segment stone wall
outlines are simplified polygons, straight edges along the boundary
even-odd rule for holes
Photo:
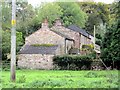
[[[21,68],[34,69],[49,69],[47,70],[52,69],[53,69],[53,63],[52,59],[54,55],[49,55],[35,54],[21,54],[19,55],[18,56],[18,60],[17,64],[18,62],[18,67]]]
[[[65,26],[54,26],[50,29],[58,31],[64,34],[65,35],[66,35],[73,39],[75,42],[74,48],[79,48],[80,44],[80,41],[79,36],[80,38],[79,33],[64,27]]]
[[[25,43],[26,44],[30,44],[28,45],[35,44],[64,44],[64,37],[61,37],[61,36],[57,34],[52,31],[49,30],[49,28],[44,29],[46,30],[41,29],[32,34],[26,38]]]

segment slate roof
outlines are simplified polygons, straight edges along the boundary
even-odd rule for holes
[[[55,46],[46,47],[44,46],[37,46],[37,47],[29,45],[27,45],[23,46],[24,47],[20,50],[19,54],[55,54],[56,49],[57,51],[58,46],[57,45]]]
[[[58,31],[52,29],[50,30],[61,36],[69,40],[75,41],[73,39],[66,35]]]
[[[89,37],[89,34],[83,29],[82,29],[75,25],[71,25],[67,27],[67,28],[72,30],[78,32],[87,37]]]

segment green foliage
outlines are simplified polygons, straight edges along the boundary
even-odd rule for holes
[[[3,31],[2,29],[2,57],[3,55],[2,59],[4,60],[8,58],[6,56],[9,52],[10,54],[11,40],[11,32],[9,30]],[[23,37],[21,32],[16,32],[16,36],[17,34],[16,39],[16,46],[17,44],[16,48],[17,46],[17,51],[19,51],[19,50],[24,43],[23,41]]]
[[[93,51],[87,55],[93,60],[96,59],[96,53],[97,52]]]
[[[76,70],[81,69],[81,67],[85,65],[87,68],[90,68],[90,65],[92,61],[90,57],[88,56],[72,55],[65,55],[63,56],[54,56],[54,59],[53,57],[54,64],[56,64],[62,68],[59,69],[66,69],[70,70],[68,69],[72,70]]]
[[[2,61],[2,70],[5,71],[10,71],[10,61],[7,60],[3,61],[5,58],[4,56],[4,59]],[[7,59],[7,58],[6,57],[6,59]]]
[[[11,10],[10,3],[8,3],[8,2],[4,0],[2,3],[2,29],[4,30],[12,28],[11,27],[11,11],[10,13]]]
[[[4,54],[5,53],[9,53],[10,51],[10,44],[11,46],[10,39],[11,41],[10,37],[11,39],[10,31],[9,30],[3,31],[2,29],[2,53]]]
[[[111,4],[110,7],[110,21],[109,26],[111,26],[116,23],[116,19],[119,19],[120,15],[120,2],[115,2]]]
[[[82,49],[86,49],[84,48],[91,50],[95,49],[93,48],[95,47],[91,44],[85,44],[87,45],[82,45]]]
[[[38,12],[36,19],[38,22],[38,23],[42,23],[45,18],[47,18],[49,22],[50,27],[53,23],[54,21],[54,20],[61,17],[63,13],[61,8],[58,4],[54,3],[45,3],[47,4],[43,4],[40,8],[39,6],[37,13]]]
[[[48,87],[52,88],[56,87],[60,87],[64,85],[65,84],[61,81],[59,81],[48,79],[49,80],[44,81],[46,80],[42,81],[37,80],[32,82],[33,83],[28,84],[29,87],[34,88]]]
[[[33,44],[31,45],[37,47],[42,46],[47,47],[56,46],[53,44]]]
[[[75,24],[81,27],[84,27],[85,25],[86,19],[87,21],[87,17],[86,13],[83,12],[79,6],[80,5],[78,5],[74,2],[58,2],[58,4],[63,10],[63,14],[61,18],[62,19],[65,26],[72,25],[70,24]]]
[[[85,26],[85,29],[92,34],[93,34],[93,29],[94,31],[93,27],[94,29],[94,25],[97,26],[98,26],[102,23],[104,26],[106,22],[107,25],[109,22],[110,16],[109,18],[110,14],[109,5],[107,4],[102,3],[88,2],[78,2],[78,4],[84,12],[86,12],[88,16],[88,19]]]
[[[97,39],[95,43],[100,46],[101,46],[102,41],[100,40],[102,39]]]
[[[17,22],[16,26],[16,30],[20,32],[23,32],[21,33],[25,36],[29,34],[29,31],[27,31],[31,28],[30,26],[34,25],[34,21],[33,20],[35,16],[35,11],[32,6],[33,5],[27,4],[29,3],[25,0],[19,0],[21,1],[17,1],[16,4],[16,24]],[[6,1],[4,0],[2,3],[2,29],[5,30],[10,30],[11,28],[11,16],[12,18],[11,14],[12,16],[11,8],[12,10],[11,6],[12,8],[12,3],[6,0]]]
[[[106,23],[104,24],[102,23],[95,28],[98,28],[94,31],[96,31],[96,38],[100,39],[101,40],[103,38],[106,31],[106,27],[107,27]]]
[[[99,34],[97,34],[95,35],[97,39],[102,39],[101,35]]]
[[[16,13],[17,25],[16,24],[17,28],[17,32],[18,31],[23,33],[24,37],[28,35],[30,30],[28,29],[30,29],[33,24],[34,26],[34,20],[33,22],[35,15],[36,17],[35,12],[35,11],[33,7],[31,6],[33,5],[27,4],[29,3],[24,0],[21,1],[18,1],[17,4],[17,9]]]
[[[91,58],[92,60],[96,58],[96,52],[94,50],[94,45],[92,44],[88,44],[86,45],[82,45],[82,46],[81,52],[84,52],[83,56],[85,54]]]
[[[25,83],[26,81],[26,76],[25,75],[21,75],[19,78],[18,83]]]
[[[90,72],[86,73],[85,77],[90,78],[94,78],[92,77],[97,78],[98,76],[98,74],[94,72]]]
[[[24,43],[23,36],[22,32],[16,32],[16,41],[17,49],[16,47],[17,50],[15,51],[19,52],[20,49]]]
[[[120,48],[120,45],[119,47],[120,43],[120,38],[119,40],[120,34],[120,30],[119,25],[120,27],[119,22],[120,19],[118,17],[118,12],[119,14],[120,10],[118,7],[120,5],[119,1],[116,5],[116,12],[117,10],[116,15],[117,15],[116,19],[116,23],[112,23],[114,24],[108,28],[106,33],[105,34],[104,38],[102,42],[102,52],[101,57],[104,61],[108,60],[106,61],[112,61],[110,60],[115,61],[120,61],[120,50],[119,52]]]
[[[106,64],[107,65],[108,63],[108,66],[112,66],[114,68],[120,69],[118,64],[116,64],[120,62],[120,51],[119,53],[120,47],[119,48],[120,42],[120,38],[119,40],[120,34],[120,29],[117,29],[115,26],[114,24],[114,26],[108,29],[103,40],[102,45],[102,50],[101,57]]]
[[[55,88],[110,88],[106,90],[109,90],[111,88],[118,88],[118,72],[117,70],[113,70],[105,71],[107,70],[101,71],[88,71],[83,70],[79,71],[63,70],[16,70],[17,74],[17,82],[15,83],[11,83],[9,77],[9,71],[3,71],[2,74],[2,80],[1,78],[2,84],[2,88],[12,88],[11,90],[13,90],[13,88],[25,88],[26,89],[27,88],[31,90],[33,90],[33,88],[43,89],[46,88],[52,89]],[[26,77],[26,82],[24,83],[18,83],[19,79],[23,74],[23,72]]]
[[[39,7],[37,12],[38,12],[36,19],[38,24],[42,23],[43,19],[47,18],[49,22],[49,25],[52,26],[52,25],[55,20],[55,19],[59,18],[62,19],[64,25],[67,26],[71,24],[75,24],[79,26],[84,27],[85,25],[86,19],[87,21],[87,17],[86,13],[83,12],[76,3],[72,2],[73,3],[69,2],[58,2],[54,3],[48,3],[44,4],[40,7]]]

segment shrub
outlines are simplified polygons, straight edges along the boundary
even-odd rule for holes
[[[92,62],[92,59],[88,56],[72,55],[64,55],[62,56],[54,56],[53,59],[54,64],[56,64],[60,67],[62,68],[60,69],[67,70],[65,69],[72,70],[76,70],[81,69],[82,66],[86,66],[89,70],[91,66],[90,66]]]
[[[101,40],[96,40],[96,44],[101,46],[101,42],[102,44]]]
[[[10,61],[6,60],[2,61],[2,70],[7,71],[11,70],[10,69]]]
[[[83,50],[85,48],[89,50],[93,49],[94,47],[94,45],[90,44],[86,44],[88,45],[85,44],[83,45],[82,46]]]
[[[78,70],[80,68],[75,65],[77,64],[72,63],[74,64],[70,64],[68,68],[68,69],[73,70]]]

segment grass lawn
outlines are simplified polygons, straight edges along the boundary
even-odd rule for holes
[[[39,88],[118,88],[118,72],[117,70],[103,71],[77,71],[57,70],[17,70],[16,73],[16,83],[11,83],[10,80],[10,71],[2,71],[2,87],[7,88]]]

